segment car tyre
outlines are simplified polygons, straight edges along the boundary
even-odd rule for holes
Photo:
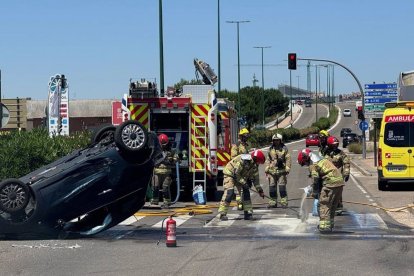
[[[102,141],[108,142],[109,143],[114,141],[115,131],[116,131],[116,127],[112,125],[107,125],[109,126],[105,126],[96,131],[93,136],[91,141],[93,144],[98,143]]]
[[[387,181],[379,180],[378,181],[378,190],[382,191],[386,191],[387,189],[387,185],[388,187]]]
[[[20,212],[24,210],[27,206],[29,202],[30,198],[30,190],[28,186],[24,183],[18,179],[12,179],[8,179],[0,183],[0,210],[7,213],[11,214],[15,214]]]
[[[130,120],[123,123],[116,128],[115,135],[115,142],[118,148],[122,151],[126,153],[138,153],[147,146],[148,137],[148,133],[145,127],[140,123],[136,121]]]

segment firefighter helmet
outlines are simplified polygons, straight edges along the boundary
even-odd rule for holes
[[[298,160],[297,160],[300,165],[303,166],[308,162],[310,161],[310,156],[312,151],[311,150],[306,148],[301,151],[299,151],[298,156]]]
[[[240,137],[242,135],[248,135],[249,133],[248,129],[246,128],[242,128],[239,133]]]
[[[252,158],[255,162],[259,164],[264,164],[265,162],[265,158],[266,160],[264,153],[260,150],[254,150],[251,154]]]
[[[277,133],[272,136],[272,140],[281,140],[282,142],[283,136],[281,134]]]
[[[169,141],[169,139],[167,135],[165,134],[160,134],[158,137],[158,139],[161,145],[164,146],[168,145]]]
[[[332,136],[329,136],[327,140],[327,142],[328,146],[332,146],[339,145],[339,141],[336,137]]]
[[[319,133],[320,136],[327,137],[329,136],[329,132],[326,130],[321,130]]]

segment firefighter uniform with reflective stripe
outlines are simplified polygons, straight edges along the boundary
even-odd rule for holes
[[[232,159],[241,154],[247,154],[248,152],[249,147],[247,143],[239,142],[237,144],[233,144],[231,150],[231,159]]]
[[[226,215],[233,196],[234,191],[234,187],[240,188],[243,192],[242,191],[243,210],[248,213],[251,214],[253,210],[250,195],[249,187],[253,184],[259,193],[263,191],[259,183],[259,175],[258,166],[249,155],[245,154],[238,156],[230,161],[225,167],[223,171],[224,177],[224,192],[218,211],[222,215]]]
[[[151,204],[159,204],[159,194],[160,186],[162,186],[162,191],[164,203],[165,205],[169,205],[171,202],[170,186],[172,182],[172,169],[175,165],[176,162],[178,162],[179,158],[175,151],[167,148],[168,149],[163,149],[163,151],[165,158],[158,166],[154,168],[153,187],[153,199],[151,200]]]
[[[335,210],[343,191],[344,181],[341,173],[330,160],[324,158],[312,164],[309,168],[311,175],[313,179],[313,193],[316,198],[316,192],[320,188],[317,186],[322,185],[321,190],[319,196],[319,211],[320,220],[319,229],[322,231],[332,230],[334,223]]]
[[[269,207],[277,207],[277,187],[279,187],[279,192],[281,199],[281,206],[286,207],[288,203],[287,188],[286,190],[287,180],[287,174],[289,174],[291,166],[291,157],[289,152],[286,146],[281,142],[278,146],[273,145],[269,148],[268,157],[266,163],[265,173],[268,175],[269,183],[269,194],[271,199],[269,202]]]
[[[231,159],[235,158],[236,157],[241,154],[247,154],[249,149],[249,145],[246,142],[240,141],[236,144],[233,144],[231,150]],[[238,210],[243,210],[243,207],[241,198],[242,192],[240,188],[235,187],[234,194],[235,192]]]
[[[349,177],[350,173],[350,161],[348,156],[341,150],[337,148],[333,149],[329,148],[326,152],[326,153],[324,157],[328,159],[341,171],[343,178],[347,181]],[[342,195],[341,197],[338,204],[336,213],[339,215],[342,213],[343,206],[342,201]]]

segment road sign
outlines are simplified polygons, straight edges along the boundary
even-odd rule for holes
[[[370,89],[380,90],[389,89],[397,89],[397,84],[395,83],[387,83],[377,84],[373,83],[375,84],[365,84],[365,90]]]
[[[365,89],[364,94],[364,106],[365,104],[364,113],[366,118],[382,118],[383,111],[385,110],[384,104],[388,102],[395,102],[398,100],[397,83],[385,83],[377,84],[364,84]]]
[[[0,103],[0,111],[2,115],[1,117],[0,128],[5,127],[8,123],[10,118],[10,114],[8,109],[4,104]]]
[[[389,102],[393,102],[394,100],[394,98],[365,98],[364,100],[365,104],[383,104]],[[397,98],[395,96],[395,102]]]
[[[362,121],[359,123],[359,127],[362,131],[366,131],[369,127],[369,123],[366,121]]]

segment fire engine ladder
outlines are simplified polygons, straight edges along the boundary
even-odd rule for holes
[[[207,139],[207,121],[205,116],[194,116],[193,127],[195,143],[194,148],[194,152],[192,153],[193,157],[194,166],[193,171],[193,190],[196,185],[202,185],[205,192],[206,190],[207,177],[206,173],[207,167],[207,163],[206,146],[208,142]],[[198,168],[198,164],[202,164],[202,168]]]

